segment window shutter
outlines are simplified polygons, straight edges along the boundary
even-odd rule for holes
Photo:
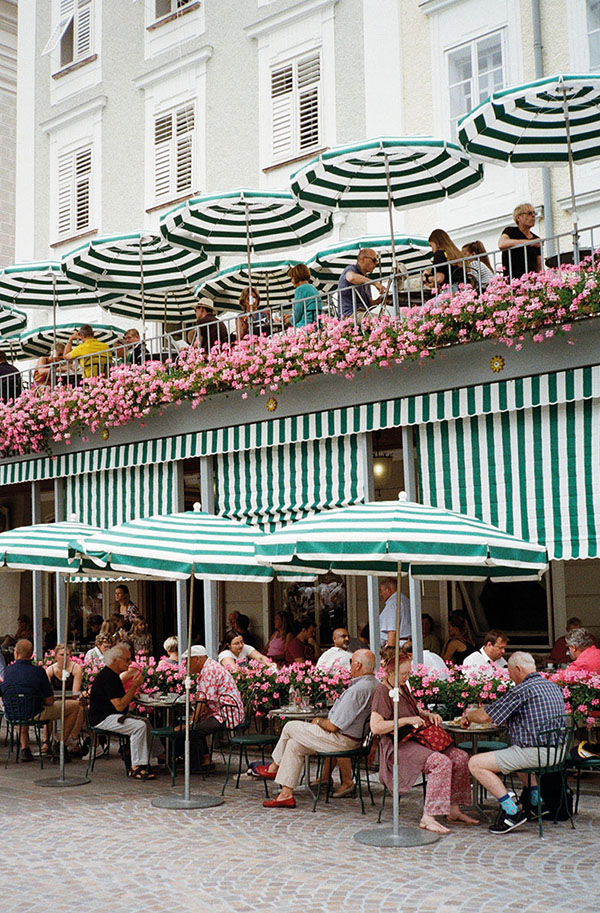
[[[76,152],[74,157],[75,159],[75,229],[78,231],[88,228],[90,224],[90,189],[92,166],[92,152],[90,147]]]
[[[155,124],[155,196],[157,197],[169,195],[170,191],[171,159],[171,143],[173,134],[172,113],[156,117]]]
[[[291,64],[271,72],[272,122],[272,150],[274,159],[283,159],[292,155],[293,148],[293,68]]]
[[[61,0],[59,15],[59,21],[42,51],[42,56],[49,54],[55,49],[67,30],[73,18],[75,5],[75,0]]]
[[[298,63],[297,71],[298,75],[299,105],[299,149],[302,150],[313,147],[319,144],[320,130],[320,55],[318,54]]]
[[[91,0],[78,0],[77,32],[76,41],[76,46],[74,50],[74,59],[77,60],[85,58],[91,53],[92,47],[92,14]]]
[[[194,107],[190,105],[178,110],[176,114],[176,170],[175,181],[177,194],[184,193],[192,189],[193,173],[193,149],[194,117]]]
[[[71,218],[72,181],[73,173],[73,157],[71,153],[59,156],[58,161],[58,235],[62,236],[70,234]]]
[[[158,19],[168,15],[171,13],[171,0],[155,0],[155,15],[156,19]]]

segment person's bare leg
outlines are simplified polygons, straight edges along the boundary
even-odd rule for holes
[[[491,751],[490,753],[480,753],[471,757],[469,761],[469,769],[471,773],[482,786],[497,799],[502,798],[506,793],[506,786],[498,775],[500,771]]]
[[[458,821],[468,825],[475,826],[480,824],[479,819],[470,816],[463,812],[458,804],[452,804],[446,817],[448,822],[456,822]]]
[[[354,784],[352,766],[350,759],[346,758],[338,758],[337,761],[339,767],[341,779],[341,783],[339,787],[333,794],[336,797],[347,794],[349,790],[354,789]]]
[[[28,748],[29,746],[29,735],[27,726],[21,726],[19,730],[20,746],[21,749]]]

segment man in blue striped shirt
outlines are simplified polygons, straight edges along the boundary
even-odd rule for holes
[[[531,807],[537,815],[537,807],[541,799],[537,782],[534,777],[518,773],[525,768],[536,767],[540,762],[545,763],[548,749],[538,747],[539,734],[548,730],[565,729],[566,723],[564,699],[560,688],[537,673],[534,659],[529,653],[517,652],[512,655],[508,662],[509,675],[515,684],[507,693],[485,709],[481,708],[469,710],[463,717],[463,725],[466,729],[471,722],[505,724],[511,741],[511,746],[504,750],[477,754],[471,757],[469,767],[471,774],[493,795],[498,799],[501,809],[497,820],[489,829],[494,834],[505,833],[526,822],[527,816],[523,810],[518,808],[514,797],[507,792],[505,784],[499,775],[516,772],[524,784],[529,786]]]

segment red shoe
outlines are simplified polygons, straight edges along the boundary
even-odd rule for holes
[[[254,772],[254,775],[262,778],[267,779],[274,780],[276,776],[276,772],[270,771],[268,765],[257,765],[253,768]]]
[[[266,800],[263,801],[263,807],[268,808],[296,808],[296,803],[295,799],[292,795],[291,797],[284,799],[275,798]]]

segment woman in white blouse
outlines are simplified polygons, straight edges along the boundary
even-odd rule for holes
[[[228,669],[236,669],[240,661],[254,660],[261,663],[266,666],[270,666],[274,665],[271,659],[257,651],[254,647],[245,644],[242,636],[234,631],[230,631],[225,635],[218,658],[218,662]]]

